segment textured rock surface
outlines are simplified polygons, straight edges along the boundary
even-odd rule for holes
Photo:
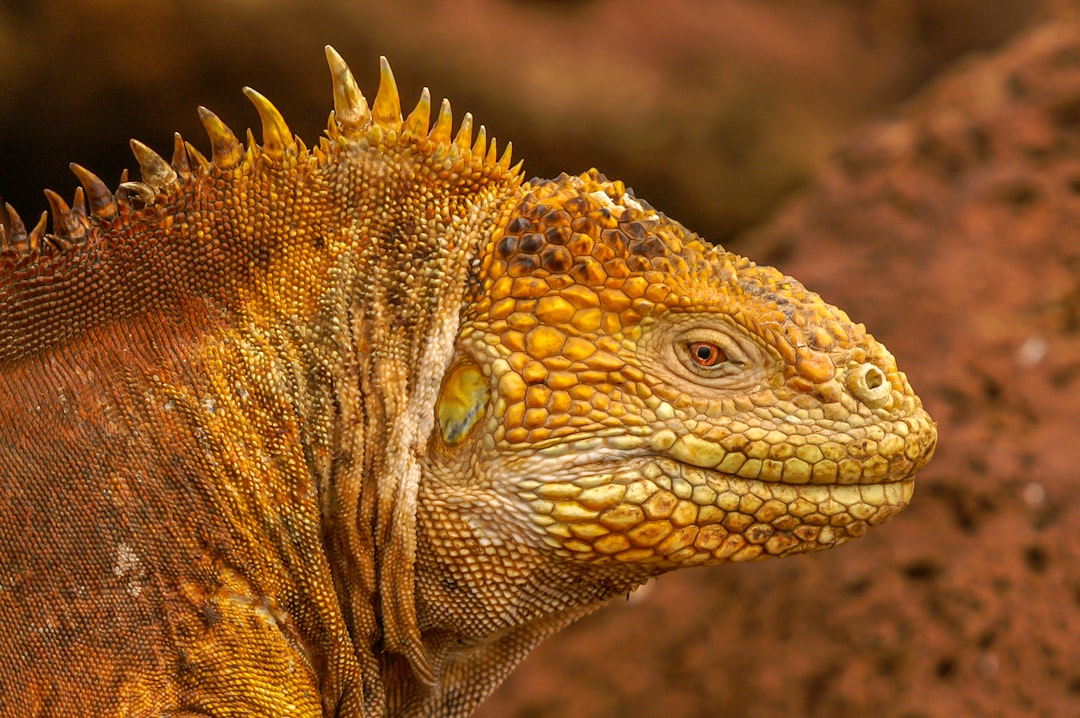
[[[932,85],[898,119],[867,128],[821,173],[811,188],[762,229],[744,238],[747,253],[778,264],[867,322],[898,354],[940,425],[939,455],[920,479],[913,504],[884,531],[831,554],[720,571],[689,572],[662,579],[638,601],[599,614],[537,651],[486,706],[482,715],[673,716],[726,715],[1061,716],[1074,714],[1080,698],[1080,455],[1075,432],[1080,422],[1080,24],[1062,21],[1023,35],[998,55],[971,61]]]

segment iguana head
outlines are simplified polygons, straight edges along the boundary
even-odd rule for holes
[[[457,355],[445,378],[436,411],[435,474],[445,485],[442,497],[471,513],[478,536],[507,541],[505,527],[568,560],[623,565],[656,573],[679,566],[750,560],[827,548],[859,535],[903,508],[912,495],[914,476],[934,452],[937,430],[889,352],[849,317],[789,277],[704,242],[615,183],[594,172],[526,184],[517,205],[483,251],[480,283],[459,335]]]

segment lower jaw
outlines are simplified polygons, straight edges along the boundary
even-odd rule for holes
[[[534,509],[549,517],[543,530],[545,542],[560,555],[590,562],[653,564],[660,570],[686,566],[751,561],[815,551],[833,547],[860,536],[902,510],[913,494],[913,479],[881,484],[831,485],[775,483],[726,475],[673,463],[665,466],[654,464],[608,475],[604,481],[581,480],[586,485],[577,496],[563,496],[561,501],[540,500],[532,502]],[[624,488],[618,500],[606,504],[591,498],[606,493],[598,488],[616,484]]]

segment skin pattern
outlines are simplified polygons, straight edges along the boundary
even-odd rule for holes
[[[325,137],[309,150],[262,95],[245,88],[262,120],[262,143],[240,141],[211,111],[199,109],[213,148],[209,160],[178,136],[170,162],[133,140],[142,179],[111,190],[89,171],[72,166],[82,185],[71,206],[50,191],[52,233],[43,220],[30,230],[9,206],[0,216],[0,520],[0,716],[467,716],[537,642],[611,599],[670,569],[783,556],[836,546],[902,509],[936,444],[936,428],[891,356],[864,328],[790,278],[705,242],[597,172],[529,182],[466,116],[455,134],[446,102],[431,123],[428,91],[405,119],[386,60],[370,107],[341,58],[328,47],[335,102]]]

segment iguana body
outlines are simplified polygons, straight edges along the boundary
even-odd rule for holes
[[[886,350],[858,325],[789,278],[703,242],[596,172],[527,182],[466,119],[454,137],[447,103],[430,127],[428,93],[404,121],[388,65],[370,109],[342,60],[328,47],[336,101],[326,137],[312,151],[299,144],[269,101],[247,90],[263,121],[263,144],[241,143],[211,112],[200,111],[214,150],[210,161],[178,139],[171,163],[133,142],[144,178],[112,192],[88,171],[75,167],[85,191],[71,208],[50,192],[54,230],[27,229],[9,207],[0,258],[0,616],[0,716],[51,715],[466,715],[540,639],[649,577],[682,566],[755,559],[825,548],[862,533],[902,508],[937,439],[934,426]]]

